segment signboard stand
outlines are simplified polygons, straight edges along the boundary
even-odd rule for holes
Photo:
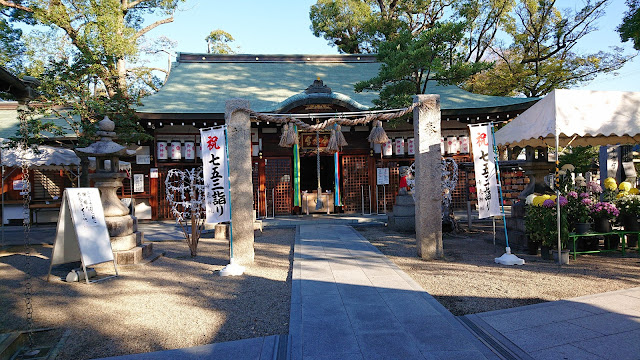
[[[98,188],[69,188],[64,191],[51,258],[47,281],[49,281],[52,267],[56,265],[80,261],[87,284],[119,276],[113,253]],[[96,280],[90,281],[87,272],[88,266],[109,262],[113,262],[115,274]]]

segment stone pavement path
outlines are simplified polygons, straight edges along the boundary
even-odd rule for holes
[[[494,339],[515,352],[525,353],[535,359],[577,359],[581,360],[602,359],[640,359],[640,288],[628,289],[558,301],[537,304],[464,316],[483,332],[486,337]]]
[[[297,360],[342,359],[492,359],[498,357],[479,341],[446,309],[350,226],[349,225],[301,225],[296,238],[292,282],[292,296],[290,326],[291,358]]]

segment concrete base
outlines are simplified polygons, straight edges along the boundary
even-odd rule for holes
[[[140,264],[149,260],[153,255],[153,248],[152,243],[145,243],[147,244],[142,244],[131,249],[122,251],[114,251],[114,255],[117,265],[133,265]]]
[[[138,241],[139,236],[137,235],[141,233],[134,233],[123,236],[115,237],[110,237],[112,249],[114,251],[122,251],[130,249],[141,244]]]

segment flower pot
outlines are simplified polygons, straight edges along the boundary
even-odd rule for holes
[[[596,232],[610,232],[611,230],[611,224],[608,218],[598,218],[594,219],[594,228]]]
[[[561,264],[568,264],[569,262],[569,257],[570,253],[569,250],[562,250],[561,253],[560,258],[561,256]],[[557,250],[553,250],[552,252],[553,254],[553,258],[555,262],[558,262],[558,252]]]
[[[541,254],[542,259],[547,260],[551,260],[552,258],[552,257],[550,253],[551,247],[544,245],[540,246]]]
[[[623,226],[626,231],[640,231],[640,224],[637,217],[632,215],[625,215],[621,217]],[[631,235],[627,235],[627,247],[638,247],[638,235],[634,234],[629,234]]]
[[[578,234],[584,234],[591,230],[591,223],[576,223],[575,226],[575,233]]]

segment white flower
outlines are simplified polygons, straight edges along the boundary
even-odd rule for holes
[[[575,168],[572,164],[566,164],[562,166],[561,169],[567,171],[567,170],[572,172],[576,169]]]
[[[531,194],[527,196],[525,200],[525,204],[527,205],[531,205],[533,203],[533,199],[538,195],[535,194]]]

